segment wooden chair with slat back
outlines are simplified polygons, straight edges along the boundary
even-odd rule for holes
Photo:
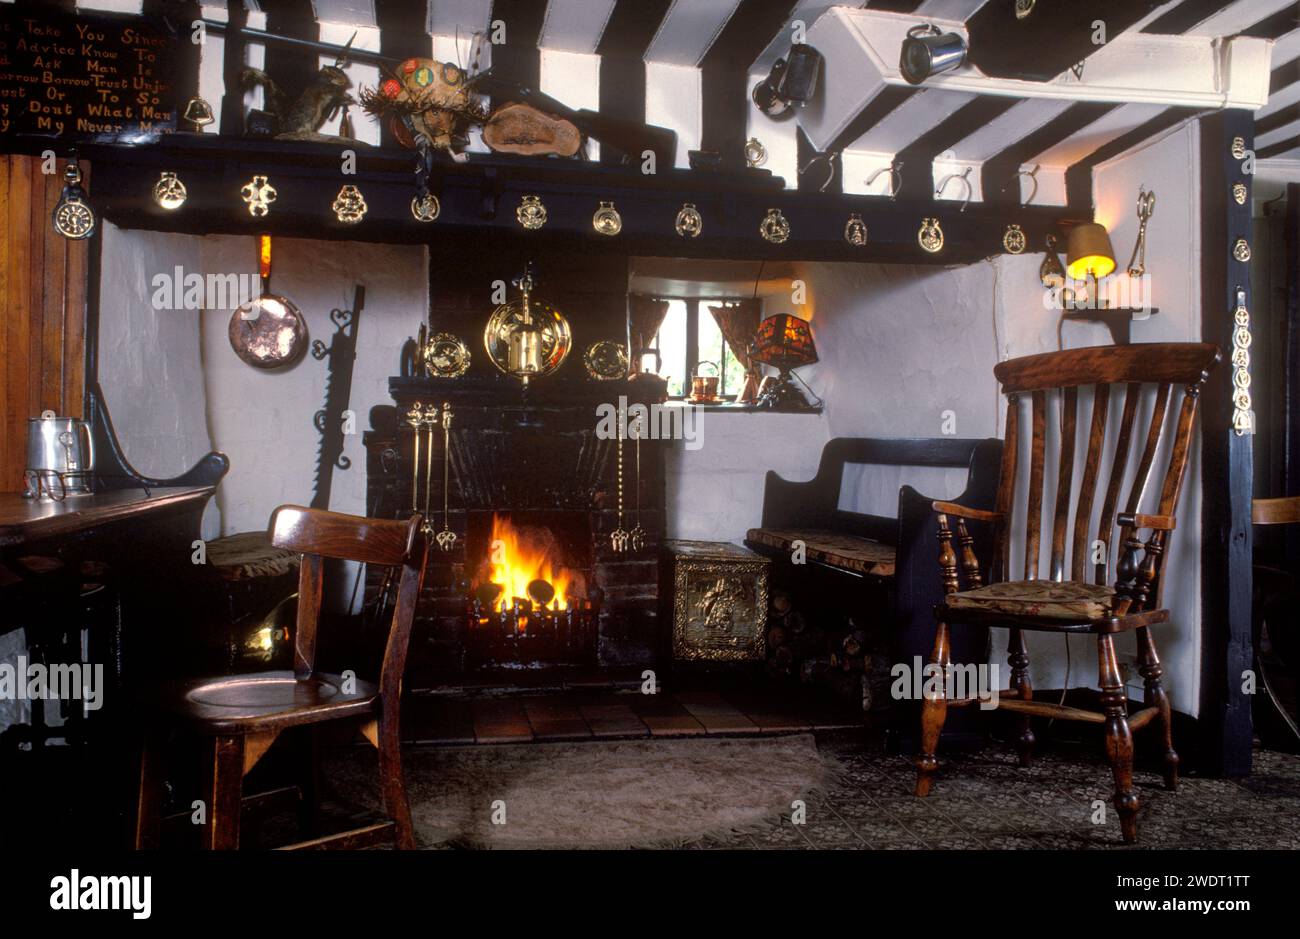
[[[208,849],[238,848],[243,778],[284,730],[348,718],[361,719],[363,733],[379,752],[379,770],[387,821],[356,830],[307,841],[291,847],[358,847],[393,837],[400,849],[416,847],[401,767],[399,717],[401,684],[414,614],[428,548],[420,533],[421,517],[400,521],[364,518],[294,506],[282,506],[273,513],[270,528],[273,545],[302,553],[293,670],[261,672],[186,682],[168,689],[157,703],[154,726],[175,725],[205,738],[204,800],[207,812],[203,842]],[[321,603],[323,560],[328,558],[401,568],[397,597],[377,684],[315,671],[317,628]],[[150,733],[141,761],[136,827],[136,847],[156,847],[160,828],[161,737]]]
[[[979,511],[948,502],[935,502],[945,600],[936,610],[937,627],[931,662],[950,678],[949,629],[958,624],[1009,627],[1010,690],[1001,692],[998,707],[1020,713],[1018,745],[1021,765],[1028,765],[1034,743],[1031,715],[1102,723],[1116,789],[1114,798],[1125,841],[1135,841],[1138,798],[1132,786],[1133,732],[1155,721],[1163,732],[1165,785],[1172,790],[1177,784],[1178,758],[1172,744],[1170,704],[1161,683],[1162,668],[1149,627],[1168,621],[1168,610],[1160,608],[1161,566],[1175,522],[1175,513],[1186,465],[1200,390],[1220,352],[1209,344],[1174,343],[1094,347],[1030,356],[1000,363],[994,371],[1007,397],[1006,432],[995,510]],[[1033,700],[1024,630],[1097,635],[1101,712]],[[924,698],[916,796],[927,796],[937,767],[935,753],[947,708],[977,702],[976,696],[950,700],[946,686],[936,695],[929,684]],[[1136,630],[1140,673],[1144,679],[1144,707],[1130,716],[1116,653],[1114,634]],[[1049,478],[1048,412],[1059,404],[1059,447],[1052,448],[1056,478],[1047,579],[1040,579],[1045,479]],[[1025,505],[1023,578],[1014,581],[1010,567],[1014,509],[1021,499]],[[967,521],[991,525],[994,549],[986,578],[981,572]],[[1161,452],[1169,453],[1154,514],[1140,514],[1144,492]],[[1143,415],[1150,409],[1145,438],[1131,482],[1127,479],[1141,404]],[[1090,418],[1079,419],[1080,388],[1093,387]],[[1016,498],[1022,447],[1027,450],[1027,492]],[[1076,434],[1087,447],[1081,477],[1076,484]],[[1113,545],[1121,550],[1113,588],[1109,586]],[[1112,408],[1120,413],[1118,432],[1106,434]],[[1108,454],[1109,479],[1100,500],[1096,497]],[[1029,397],[1028,434],[1021,400]],[[1175,413],[1170,407],[1176,391],[1182,397]],[[1129,494],[1119,509],[1126,482]]]

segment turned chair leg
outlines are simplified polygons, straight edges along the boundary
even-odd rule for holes
[[[936,753],[941,732],[946,716],[946,680],[950,663],[949,628],[947,622],[939,621],[937,625],[934,645],[930,663],[938,666],[941,672],[938,683],[938,695],[923,694],[921,706],[921,734],[920,751],[916,759],[918,773],[914,793],[918,797],[928,796],[938,764]],[[926,688],[929,682],[923,679],[922,687]]]
[[[389,714],[386,709],[379,719],[379,768],[386,812],[396,824],[396,847],[400,850],[412,850],[416,848],[416,844],[402,768],[399,725],[396,714]]]
[[[240,815],[242,803],[242,783],[244,772],[244,738],[240,736],[218,736],[210,739],[208,751],[205,756],[204,779],[201,792],[207,814],[203,832],[203,848],[211,850],[238,850],[240,839]]]
[[[1098,636],[1099,682],[1101,690],[1101,701],[1105,714],[1105,749],[1112,768],[1116,788],[1113,803],[1119,815],[1123,839],[1127,844],[1136,841],[1139,800],[1132,783],[1133,741],[1127,715],[1127,701],[1120,674],[1113,637],[1107,634]]]
[[[1179,757],[1173,746],[1170,702],[1161,682],[1163,671],[1149,627],[1141,627],[1136,630],[1138,646],[1139,670],[1144,679],[1144,706],[1159,708],[1159,726],[1162,734],[1164,748],[1163,759],[1164,763],[1163,772],[1165,789],[1176,791],[1178,780]]]
[[[1018,693],[1018,700],[1031,701],[1033,693],[1028,671],[1029,661],[1023,630],[1011,628],[1009,632],[1008,653],[1008,663],[1011,669],[1010,688]],[[1028,714],[1023,714],[1017,719],[1018,731],[1015,740],[1021,766],[1029,766],[1036,740],[1030,725],[1030,718]]]

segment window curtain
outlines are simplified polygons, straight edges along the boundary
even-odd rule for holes
[[[745,371],[746,379],[737,401],[741,403],[751,403],[756,399],[761,376],[759,366],[751,358],[751,348],[761,317],[762,301],[757,299],[747,299],[709,307],[725,340]]]
[[[668,301],[641,295],[629,295],[630,334],[631,342],[629,372],[634,375],[639,369],[638,352],[650,348],[665,318],[669,306]]]

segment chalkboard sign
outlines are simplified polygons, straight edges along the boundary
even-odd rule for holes
[[[37,135],[81,139],[118,139],[174,132],[178,123],[175,81],[179,42],[158,23],[147,18],[69,13],[0,4],[0,136]]]

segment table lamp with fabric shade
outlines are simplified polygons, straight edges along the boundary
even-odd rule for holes
[[[761,393],[756,404],[763,407],[808,408],[810,403],[792,381],[792,370],[819,361],[809,322],[789,314],[777,314],[764,319],[759,325],[754,338],[752,358],[754,362],[770,365],[778,370],[779,374]]]

